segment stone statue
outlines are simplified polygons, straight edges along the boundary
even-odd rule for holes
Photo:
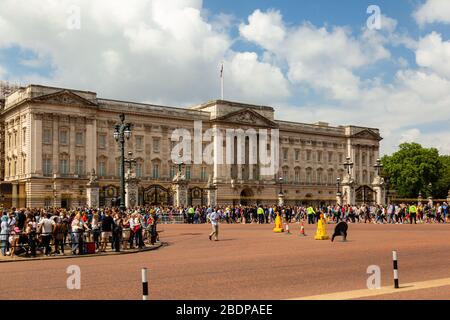
[[[97,182],[97,176],[94,168],[93,168],[90,173],[89,179],[89,183],[92,184],[96,182]]]

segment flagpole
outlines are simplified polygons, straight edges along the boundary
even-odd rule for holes
[[[224,69],[224,64],[222,60],[221,75],[221,100],[224,100],[224,77],[223,73]]]

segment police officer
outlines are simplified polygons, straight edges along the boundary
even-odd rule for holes
[[[260,224],[264,224],[264,218],[265,218],[264,214],[264,210],[261,205],[260,205],[257,210],[258,223]]]
[[[307,208],[308,224],[314,224],[315,211],[314,210],[311,205]]]
[[[417,206],[416,208],[415,204],[412,204],[409,208],[410,224],[412,224],[414,219],[414,224],[416,224]]]

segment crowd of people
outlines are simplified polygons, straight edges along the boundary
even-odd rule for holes
[[[190,206],[183,208],[151,206],[129,209],[122,213],[118,208],[91,209],[87,208],[70,210],[62,209],[17,209],[3,210],[0,227],[0,243],[2,256],[12,256],[22,254],[28,257],[35,257],[38,251],[47,256],[65,254],[68,247],[73,255],[105,252],[109,244],[112,250],[117,251],[132,249],[142,249],[147,245],[158,241],[157,222],[199,224],[211,222],[211,215],[218,222],[231,224],[236,223],[246,224],[250,223],[265,224],[273,224],[278,213],[284,223],[301,222],[316,224],[322,215],[328,223],[337,223],[342,220],[351,223],[397,224],[416,223],[450,223],[449,205],[445,202],[434,204],[430,203],[422,204],[406,203],[385,205],[331,205],[319,207],[307,206],[270,206],[266,205],[252,206]]]
[[[13,208],[9,210],[3,210],[0,227],[0,240],[1,252],[3,256],[23,255],[27,257],[34,257],[40,252],[46,256],[55,255],[64,255],[69,247],[72,255],[106,252],[107,247],[111,244],[111,250],[118,251],[132,249],[143,249],[148,244],[154,244],[158,239],[157,225],[160,214],[159,208],[135,209],[127,210],[123,213],[116,208],[94,209],[78,209],[74,210],[58,209],[19,209]]]
[[[289,223],[303,220],[309,224],[315,224],[320,218],[321,213],[327,222],[334,222],[345,221],[348,223],[389,223],[393,224],[416,223],[450,223],[450,208],[446,202],[434,204],[415,204],[411,203],[391,204],[386,206],[378,205],[331,205],[319,207],[307,206],[285,206],[281,207],[275,206],[228,206],[212,208],[198,206],[179,209],[177,213],[183,215],[185,222],[195,224],[202,223],[206,223],[208,214],[213,211],[217,211],[220,216],[220,221],[224,223],[248,223],[273,224],[278,212],[284,221]],[[170,209],[171,214],[175,211]]]

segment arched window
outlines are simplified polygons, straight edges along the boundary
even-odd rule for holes
[[[311,168],[307,168],[306,171],[306,181],[308,184],[312,184],[312,170]]]
[[[298,167],[297,166],[294,170],[294,182],[296,183],[300,183],[300,168]]]

